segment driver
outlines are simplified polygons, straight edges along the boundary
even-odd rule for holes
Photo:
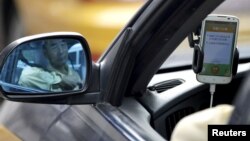
[[[79,89],[82,83],[81,79],[78,73],[71,68],[67,65],[68,57],[68,48],[67,44],[64,40],[60,39],[49,39],[44,42],[43,52],[44,56],[48,59],[48,63],[46,63],[45,67],[31,67],[29,66],[25,68],[22,72],[18,83],[23,86],[40,89],[52,91],[56,91],[75,90]],[[46,62],[46,59],[42,61]]]

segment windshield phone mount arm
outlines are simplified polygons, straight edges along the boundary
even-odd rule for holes
[[[188,39],[190,48],[194,48],[193,57],[192,67],[193,71],[197,74],[200,72],[201,72],[203,64],[203,60],[204,56],[202,49],[201,51],[200,42],[200,35],[201,25],[199,25],[196,29],[196,30],[192,32],[188,35]]]

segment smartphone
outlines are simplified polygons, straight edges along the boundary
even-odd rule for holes
[[[202,21],[200,47],[204,54],[203,64],[201,72],[197,74],[197,80],[204,83],[217,84],[226,84],[231,82],[232,78],[232,70],[234,54],[237,42],[238,30],[239,20],[237,17],[229,15],[217,15],[213,14],[208,16]]]

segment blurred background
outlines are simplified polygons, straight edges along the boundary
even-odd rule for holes
[[[96,61],[101,54],[108,46],[114,38],[125,25],[129,20],[142,5],[146,1],[142,0],[0,0],[2,4],[2,19],[1,23],[2,29],[2,33],[1,42],[5,45],[18,38],[23,36],[35,34],[39,33],[59,31],[73,31],[81,33],[87,40],[91,49],[93,59]]]

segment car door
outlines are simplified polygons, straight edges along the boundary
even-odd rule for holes
[[[67,140],[76,141],[80,140],[97,141],[126,140],[164,140],[158,133],[153,130],[149,123],[150,115],[138,102],[132,99],[127,99],[122,107],[118,108],[108,104],[86,105],[77,105],[73,106],[65,105],[54,105],[34,104],[20,103],[6,102],[1,110],[1,122],[21,140],[30,141],[38,140],[45,141],[54,141],[58,140],[63,141],[69,141]]]

